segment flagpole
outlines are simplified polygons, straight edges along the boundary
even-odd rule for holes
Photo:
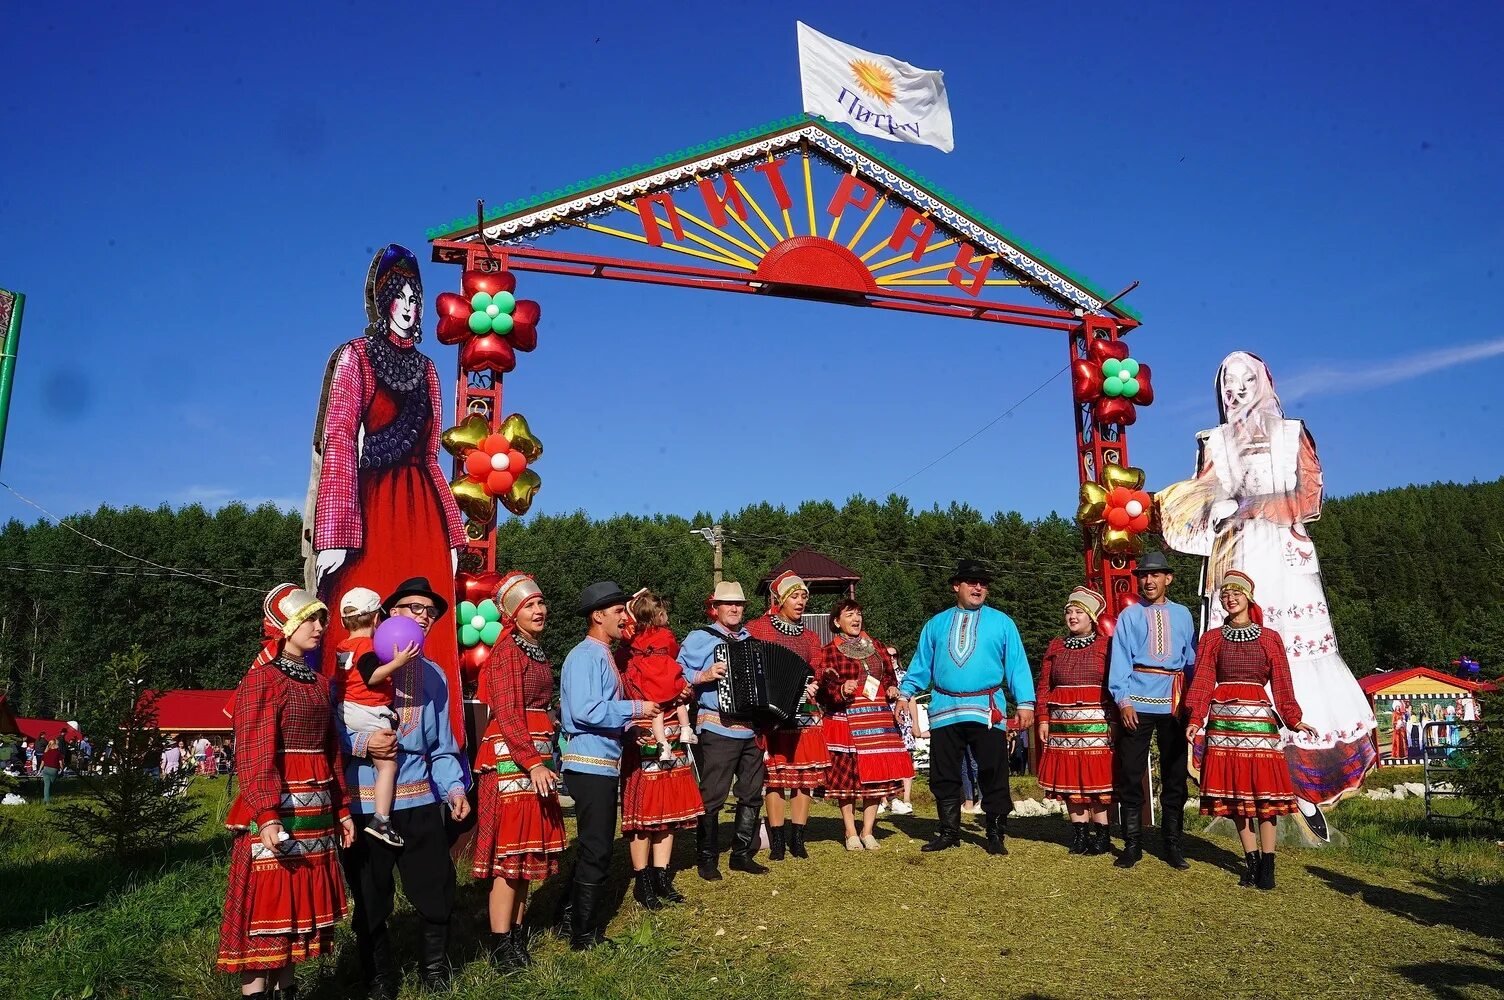
[[[3,349],[0,353],[0,461],[2,461],[14,375],[18,352],[20,332],[25,300],[25,294],[0,289],[0,320],[6,327]]]

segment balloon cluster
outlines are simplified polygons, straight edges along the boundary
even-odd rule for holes
[[[495,520],[497,502],[518,517],[528,512],[542,480],[530,466],[542,456],[543,448],[522,414],[512,414],[502,421],[499,431],[492,433],[484,415],[473,413],[459,424],[444,431],[441,438],[444,449],[462,461],[464,472],[449,484],[460,509],[469,520],[467,535],[476,540],[483,538]]]
[[[468,686],[473,687],[481,669],[489,659],[492,646],[501,633],[500,615],[493,598],[502,579],[502,574],[492,571],[473,573],[462,571],[456,577],[457,620],[461,652],[462,671]],[[473,630],[474,640],[468,639],[467,626]],[[492,622],[497,622],[495,630],[489,628]],[[482,620],[478,626],[474,620],[478,617]],[[487,604],[494,617],[488,615]]]
[[[436,332],[440,342],[448,345],[461,344],[460,364],[468,372],[489,371],[501,375],[516,368],[516,351],[531,352],[537,345],[537,326],[542,310],[536,301],[515,299],[516,276],[510,272],[467,271],[462,275],[462,293],[444,292],[437,297],[436,303],[439,319]]]
[[[1145,474],[1142,469],[1108,464],[1103,471],[1100,482],[1082,483],[1076,521],[1083,529],[1097,533],[1097,542],[1105,552],[1115,555],[1134,556],[1142,553],[1144,545],[1142,535],[1152,528],[1157,511],[1153,497],[1143,489]]]
[[[1092,405],[1095,419],[1102,423],[1133,424],[1136,419],[1136,407],[1150,405],[1154,399],[1150,367],[1129,356],[1125,342],[1098,338],[1087,345],[1087,357],[1073,362],[1071,367],[1073,396],[1078,403]]]
[[[467,601],[460,602],[457,617],[460,644],[467,649],[483,644],[489,647],[495,643],[501,632],[500,612],[494,601],[488,598],[477,604]]]

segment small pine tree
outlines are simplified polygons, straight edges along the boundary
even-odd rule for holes
[[[107,685],[101,695],[111,703],[110,717],[120,719],[112,769],[104,775],[81,777],[86,794],[54,809],[54,824],[71,840],[88,850],[111,853],[123,859],[167,846],[195,829],[200,821],[198,805],[185,796],[189,771],[158,775],[151,772],[157,768],[166,742],[156,727],[156,696],[147,694],[147,657],[139,646],[132,646],[129,652],[113,654],[106,669]]]
[[[1504,822],[1504,693],[1495,693],[1482,697],[1481,724],[1464,726],[1470,737],[1465,747],[1454,756],[1453,761],[1457,768],[1450,776],[1453,787],[1471,801],[1476,816],[1497,822]]]

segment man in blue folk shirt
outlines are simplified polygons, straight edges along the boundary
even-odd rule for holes
[[[1108,691],[1118,706],[1123,731],[1115,744],[1118,773],[1117,799],[1121,807],[1125,848],[1114,865],[1131,869],[1142,857],[1141,835],[1144,779],[1148,765],[1150,739],[1157,735],[1160,754],[1162,830],[1166,863],[1178,870],[1188,869],[1181,842],[1187,797],[1188,753],[1184,722],[1180,718],[1180,702],[1194,665],[1197,637],[1190,610],[1168,600],[1167,593],[1174,575],[1164,554],[1152,551],[1137,563],[1134,571],[1142,601],[1125,608],[1119,615],[1112,638]]]
[[[1002,691],[1004,684],[1014,700],[1024,729],[1032,725],[1035,692],[1032,676],[1017,627],[1008,615],[985,605],[991,574],[979,561],[963,560],[950,580],[958,605],[933,617],[922,630],[916,650],[900,688],[902,699],[911,702],[915,695],[933,688],[929,717],[931,728],[930,784],[939,810],[939,832],[921,850],[930,853],[959,845],[961,768],[964,751],[969,747],[977,760],[983,807],[986,814],[986,848],[990,854],[1006,855],[1006,817],[1013,807],[1009,788],[1006,732],[1007,704]]]
[[[627,616],[627,597],[614,582],[593,583],[582,592],[578,610],[589,622],[587,636],[566,656],[560,674],[561,726],[569,741],[562,760],[577,819],[577,857],[569,896],[559,920],[569,933],[570,947],[577,950],[593,947],[606,940],[596,923],[616,828],[620,765],[624,732],[634,718],[650,718],[662,709],[658,704],[625,698],[619,673],[612,658],[611,642],[620,639]]]

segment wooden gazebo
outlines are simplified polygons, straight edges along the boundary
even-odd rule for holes
[[[855,586],[861,579],[860,574],[807,547],[801,547],[792,553],[769,572],[759,583],[757,589],[759,594],[765,597],[769,594],[771,581],[784,572],[792,571],[804,580],[809,587],[812,596],[821,594],[855,596]]]

